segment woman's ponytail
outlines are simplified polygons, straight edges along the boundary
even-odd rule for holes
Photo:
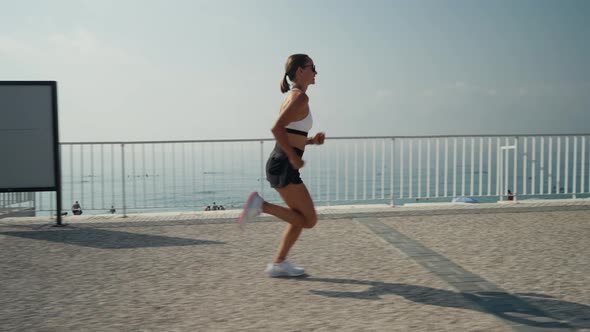
[[[287,74],[285,73],[282,81],[280,86],[281,88],[281,92],[284,93],[288,92],[290,90],[290,86],[287,80]]]

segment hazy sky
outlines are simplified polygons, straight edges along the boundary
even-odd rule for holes
[[[283,96],[278,88],[288,54],[307,53],[314,59],[318,70],[317,83],[308,90],[315,123],[313,131],[321,130],[332,136],[483,134],[526,133],[590,133],[590,1],[551,0],[377,1],[317,0],[313,1],[195,0],[18,0],[0,0],[0,80],[58,80],[61,141],[268,138]]]

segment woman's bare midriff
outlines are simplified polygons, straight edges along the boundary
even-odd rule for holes
[[[287,133],[288,141],[290,146],[297,148],[303,151],[305,150],[305,148],[307,141],[307,137],[295,134]]]

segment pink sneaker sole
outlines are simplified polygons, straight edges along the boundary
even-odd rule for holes
[[[247,207],[249,206],[250,202],[256,194],[256,192],[251,192],[247,198],[244,204],[243,209],[239,217],[237,222],[239,226],[241,226],[243,225],[243,221],[246,214]]]

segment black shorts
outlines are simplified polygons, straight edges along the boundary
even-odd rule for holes
[[[286,154],[277,144],[270,155],[266,165],[266,172],[267,180],[269,181],[272,188],[282,188],[290,184],[300,184],[304,182],[301,179],[299,170],[295,170],[290,163]],[[295,151],[299,157],[303,157],[303,151],[294,147]]]

